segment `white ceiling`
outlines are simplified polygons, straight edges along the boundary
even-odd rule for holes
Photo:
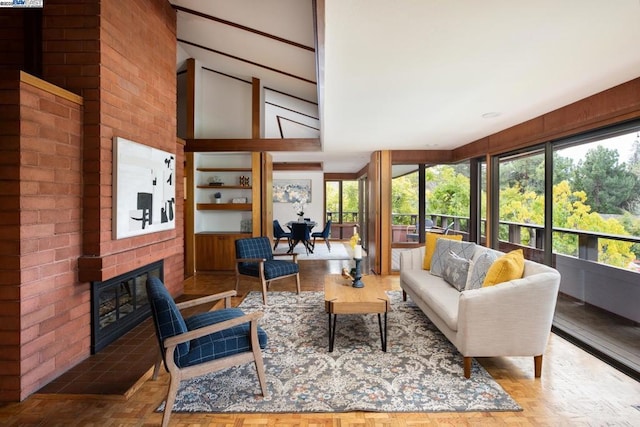
[[[324,161],[325,172],[355,172],[367,162],[372,151],[383,149],[453,149],[640,76],[640,0],[538,0],[529,2],[508,0],[324,0],[324,6],[324,21],[317,22],[324,39],[320,57],[320,105],[317,125],[323,148],[323,153],[273,153],[274,161]],[[178,37],[225,53],[233,58],[179,42],[178,68],[187,57],[195,58],[207,67],[246,79],[257,77],[268,87],[314,102],[319,98],[316,85],[255,65],[259,64],[316,82],[315,54],[309,51],[179,11],[178,16]],[[201,12],[309,46],[314,47],[313,4],[312,0],[171,0],[172,4]],[[289,113],[292,122],[298,121],[294,107]],[[484,113],[499,113],[498,117],[482,118]],[[285,108],[266,120],[285,115]],[[284,137],[298,137],[292,128]]]

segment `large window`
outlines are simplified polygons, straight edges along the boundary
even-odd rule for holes
[[[344,239],[350,238],[353,233],[353,227],[359,223],[359,201],[360,197],[359,192],[359,185],[357,180],[334,180],[330,181],[325,181],[325,205],[326,219],[332,221],[331,238]]]
[[[640,151],[640,122],[616,126],[553,142],[521,152],[503,155],[493,161],[498,173],[492,177],[492,191],[497,192],[497,200],[492,206],[499,213],[493,224],[499,231],[492,236],[500,241],[500,248],[518,245],[526,248],[527,257],[540,261],[539,256],[559,270],[562,276],[554,320],[554,331],[608,361],[636,378],[640,378],[640,342],[637,338],[639,332],[640,314],[637,308],[640,302]]]
[[[407,243],[424,241],[424,232],[420,233],[421,228],[426,231],[433,227],[444,228],[466,235],[469,229],[470,197],[470,174],[469,161],[460,164],[427,166],[423,165],[393,165],[393,174],[391,199],[392,211],[392,243]],[[421,186],[421,175],[424,179]]]
[[[617,267],[640,271],[640,244],[632,241],[640,235],[640,133],[636,130],[622,130],[611,134],[596,135],[578,143],[558,144],[553,153],[554,159],[554,252],[579,257]],[[629,236],[630,240],[606,238],[606,235]]]
[[[640,126],[637,122],[614,127],[558,142],[553,145],[553,251],[555,255],[555,265],[562,277],[554,321],[555,331],[589,350],[636,378],[640,378],[640,343],[638,339],[640,319],[640,227]]]
[[[508,242],[539,249],[544,249],[543,232],[545,225],[545,158],[543,150],[533,150],[525,153],[501,157],[499,164],[499,212],[498,239],[503,242]]]
[[[471,191],[471,186],[469,161],[452,165],[438,165],[425,169],[425,216],[435,226],[467,235],[469,228],[469,222]]]

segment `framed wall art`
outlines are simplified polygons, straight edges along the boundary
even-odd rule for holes
[[[171,153],[119,137],[113,137],[113,238],[118,239],[151,233],[175,228],[175,155]]]
[[[273,179],[273,202],[286,203],[311,203],[311,180],[303,179],[293,179],[289,180],[277,179]]]

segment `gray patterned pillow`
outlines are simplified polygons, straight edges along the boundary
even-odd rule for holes
[[[445,266],[442,273],[442,278],[459,291],[464,291],[467,280],[470,261],[461,257],[460,257],[451,251],[448,254],[444,255]]]
[[[437,239],[434,253],[431,262],[430,272],[434,275],[442,277],[442,273],[446,263],[444,260],[443,256],[451,251],[458,256],[466,260],[470,260],[472,257],[475,250],[475,243],[471,242],[457,241],[446,239]]]
[[[488,270],[489,268],[498,257],[498,255],[492,252],[483,253],[473,260],[468,275],[465,290],[476,289],[481,288]]]

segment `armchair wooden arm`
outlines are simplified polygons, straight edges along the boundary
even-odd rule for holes
[[[225,298],[225,308],[230,307],[230,298],[237,295],[237,293],[234,289],[229,291],[227,291],[198,298],[192,300],[186,301],[180,303],[176,303],[176,306],[181,310],[187,308],[192,307],[211,302],[214,302]]]
[[[274,253],[273,256],[276,257],[293,257],[293,262],[297,263],[297,259],[298,255],[297,253]]]

